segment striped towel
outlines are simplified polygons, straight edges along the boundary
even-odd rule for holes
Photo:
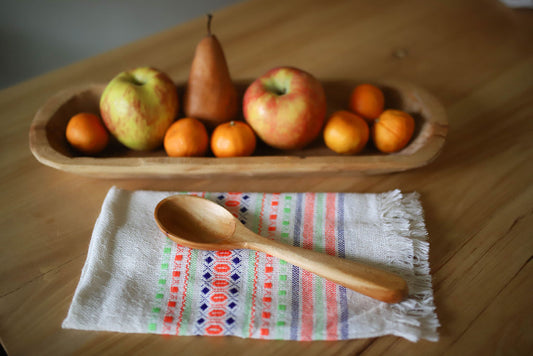
[[[402,194],[399,190],[378,194],[332,193],[242,193],[192,192],[182,193],[202,196],[225,207],[249,229],[271,239],[374,265],[402,275],[408,281],[410,296],[401,303],[387,304],[359,294],[264,253],[247,250],[209,251],[190,249],[176,244],[159,231],[153,218],[154,208],[160,200],[177,192],[127,191],[113,187],[107,194],[93,232],[86,261],[67,316],[63,323],[63,328],[177,335],[236,336],[246,338],[300,340],[336,340],[374,337],[391,334],[415,341],[422,339],[437,341],[438,320],[435,311],[428,260],[428,244],[422,209],[416,193]]]

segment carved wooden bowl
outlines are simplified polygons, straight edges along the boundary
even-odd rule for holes
[[[184,158],[168,157],[162,148],[148,152],[137,152],[126,149],[117,142],[112,142],[101,155],[91,157],[82,155],[70,147],[65,137],[65,131],[68,120],[78,112],[90,112],[99,114],[99,99],[105,85],[101,84],[86,85],[62,91],[51,97],[37,112],[30,128],[30,147],[33,154],[41,163],[57,169],[87,176],[106,178],[156,178],[234,176],[290,176],[356,174],[381,174],[408,170],[427,165],[437,157],[445,142],[448,125],[445,109],[436,98],[420,87],[405,82],[365,81],[375,84],[384,91],[386,108],[400,109],[410,113],[415,119],[415,134],[410,143],[402,150],[393,154],[379,153],[370,143],[362,153],[350,156],[338,155],[326,147],[321,137],[304,149],[295,151],[282,151],[271,148],[260,142],[253,157],[217,158],[211,155],[204,157]],[[338,80],[322,81],[328,101],[328,113],[347,108],[351,90],[363,81]],[[241,95],[251,81],[238,82]],[[183,85],[178,85],[178,90],[182,92]]]

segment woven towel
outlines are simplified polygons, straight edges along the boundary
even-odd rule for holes
[[[176,244],[158,230],[153,217],[154,208],[159,201],[176,192],[128,191],[113,187],[108,192],[93,231],[87,258],[67,316],[63,323],[64,328],[178,335],[231,335],[246,338],[300,340],[334,340],[375,337],[391,333],[415,342],[420,339],[437,340],[438,320],[435,311],[428,260],[428,245],[422,210],[417,193],[403,194],[398,190],[380,194],[328,193],[228,193],[198,192],[178,193],[200,195],[225,207],[251,230],[271,239],[374,265],[402,275],[408,281],[410,296],[401,303],[389,304],[361,295],[266,254],[248,250],[206,251],[191,249]]]

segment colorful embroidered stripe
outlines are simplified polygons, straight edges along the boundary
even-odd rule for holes
[[[272,324],[272,306],[274,282],[273,278],[274,272],[274,259],[271,255],[266,255],[264,273],[262,306],[260,336],[262,338],[270,338],[270,331]],[[268,218],[267,238],[272,239],[276,238],[279,201],[279,193],[271,194],[270,208]]]
[[[179,300],[180,282],[182,281],[181,274],[181,270],[184,256],[186,252],[184,247],[176,244],[175,248],[176,250],[172,263],[172,270],[168,301],[167,300],[165,314],[163,320],[163,325],[162,334],[170,334],[174,332],[175,319],[175,315],[177,308],[177,304]],[[166,284],[164,279],[160,279],[159,284]],[[168,253],[172,248],[165,248],[165,252],[168,249]]]
[[[200,296],[201,304],[195,321],[196,333],[200,334],[215,335],[234,335],[233,329],[236,321],[234,311],[238,304],[237,296],[240,294],[240,279],[242,279],[241,269],[240,269],[242,258],[240,250],[227,250],[225,251],[208,251],[204,255],[200,289]],[[216,197],[216,201],[222,205],[236,217],[242,219],[242,214],[238,214],[241,207],[242,198],[241,193],[229,193],[226,195],[221,194]]]
[[[337,301],[337,284],[336,284],[328,280],[326,282],[326,313],[327,317],[326,330],[326,340],[334,340],[338,338],[337,327],[338,322]],[[335,217],[336,209],[335,205],[336,199],[335,194],[331,193],[327,193],[326,198],[326,219],[324,228],[325,246],[325,252],[330,255],[336,255]]]
[[[300,322],[299,318],[300,314],[300,269],[293,265],[291,278],[292,280],[292,289],[291,312],[290,339],[295,340],[299,340],[299,328]],[[293,242],[294,246],[301,246],[301,230],[303,215],[302,209],[303,201],[303,194],[299,192],[296,196],[296,205],[294,219],[294,231]]]
[[[313,304],[313,316],[314,314],[312,339],[322,340],[326,338],[326,308],[325,281],[323,278],[313,275],[313,293],[314,297]],[[312,230],[313,242],[313,250],[324,253],[325,249],[324,233],[325,221],[325,195],[321,193],[322,194],[316,194],[314,203],[315,207],[314,221]]]
[[[289,287],[288,272],[288,266],[287,262],[283,260],[279,260],[278,271],[279,269],[278,294],[278,302],[277,309],[275,313],[276,317],[276,332],[274,338],[279,339],[283,339],[285,335],[288,316],[287,315],[287,307],[289,298],[288,291]],[[291,205],[292,197],[289,195],[285,195],[281,200],[283,205],[281,208],[281,217],[280,240],[284,243],[289,243],[289,233],[291,225],[290,223]]]
[[[259,252],[254,252],[253,285],[253,289],[251,295],[251,304],[249,322],[247,336],[252,337],[254,329],[255,316],[256,310],[257,289],[258,277],[258,269],[260,256]],[[261,198],[257,202],[255,206],[255,215],[257,218],[257,223],[253,231],[259,234],[262,232],[263,220],[264,209],[266,194],[263,194]]]
[[[192,253],[192,249],[185,249],[187,250],[185,266],[185,271],[182,277],[183,281],[183,284],[181,300],[181,305],[178,318],[175,329],[175,334],[178,335],[180,330],[184,312],[185,308],[185,302],[187,294],[188,289],[189,275],[190,266]]]
[[[301,327],[301,340],[311,340],[313,332],[313,305],[314,301],[313,290],[313,281],[314,275],[306,270],[302,270],[302,304]],[[303,248],[309,249],[313,248],[314,209],[315,197],[315,193],[309,193],[305,195],[305,206],[304,210],[302,238],[303,240]]]
[[[151,311],[150,320],[148,324],[148,332],[155,333],[162,333],[161,326],[159,325],[161,312],[164,307],[164,300],[166,292],[166,287],[168,271],[173,242],[173,241],[165,237],[165,244],[163,250],[163,254],[161,260],[158,273],[159,273],[158,285]]]
[[[349,316],[347,289],[271,256],[247,250],[217,251],[204,251],[188,249],[166,239],[158,271],[156,292],[148,322],[148,332],[166,334],[191,335],[231,335],[269,339],[318,340],[348,339],[350,333],[348,320]],[[269,238],[325,253],[345,257],[344,214],[345,195],[341,193],[252,194],[242,193],[208,193],[207,198],[222,205],[251,230]]]
[[[337,244],[338,256],[345,259],[345,247],[344,224],[344,203],[345,197],[344,193],[339,193],[338,197],[338,201],[337,210],[338,214],[336,222],[337,224]],[[340,327],[341,339],[347,339],[349,334],[347,297],[347,292],[345,287],[339,286],[340,321]]]
[[[180,318],[181,319],[180,323],[177,327],[178,332],[176,333],[179,335],[191,335],[193,332],[191,325],[191,319],[193,314],[193,310],[192,305],[195,298],[194,293],[186,293],[185,297],[182,301],[183,305],[183,311]],[[194,286],[196,285],[198,260],[201,258],[200,256],[202,252],[200,250],[192,249],[190,252],[188,278],[188,285]]]
[[[167,311],[163,320],[165,330],[164,334],[169,334],[173,333],[179,335],[182,329],[182,323],[187,303],[187,296],[188,292],[191,258],[193,255],[193,250],[173,243],[175,250],[173,261],[173,266],[170,277],[171,281],[169,288],[169,297],[167,301]],[[206,193],[188,193],[182,192],[179,194],[189,194],[195,196],[200,196],[204,197]]]

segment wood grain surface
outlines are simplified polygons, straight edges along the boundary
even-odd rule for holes
[[[35,159],[29,149],[29,129],[34,115],[50,96],[68,87],[106,82],[122,70],[148,64],[168,72],[175,81],[186,81],[196,43],[204,36],[204,16],[156,35],[0,91],[0,185],[1,203],[0,338],[9,355],[119,355],[123,354],[186,355],[425,355],[529,355],[533,353],[533,270],[530,262],[533,250],[533,11],[509,9],[497,0],[401,1],[283,1],[251,0],[215,12],[213,30],[223,44],[233,78],[255,78],[276,65],[294,65],[325,79],[377,78],[406,80],[429,90],[444,104],[449,122],[448,138],[441,154],[432,164],[402,173],[367,176],[343,176],[330,172],[313,177],[251,178],[109,179],[87,178],[45,166]],[[420,192],[431,243],[430,258],[437,311],[441,324],[439,341],[412,343],[394,336],[333,342],[297,342],[252,340],[227,337],[173,337],[65,330],[61,328],[85,260],[92,229],[107,190],[114,185],[128,189],[235,191],[321,191],[380,192],[395,189]]]

